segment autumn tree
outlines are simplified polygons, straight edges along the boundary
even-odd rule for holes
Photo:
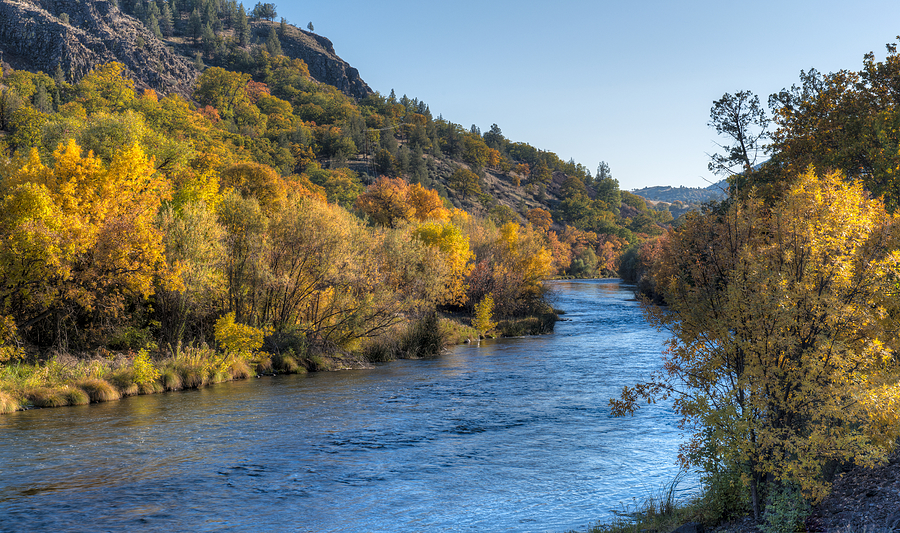
[[[404,221],[448,220],[449,212],[444,208],[442,199],[435,191],[424,188],[421,184],[408,185],[402,178],[392,178],[382,177],[368,187],[365,193],[360,194],[356,202],[356,208],[370,217],[373,221],[382,226],[393,227]]]
[[[233,188],[245,197],[253,197],[264,211],[270,211],[274,208],[276,203],[282,200],[285,194],[285,186],[283,181],[277,173],[269,166],[256,163],[240,163],[224,170],[221,175],[221,184]]]
[[[251,79],[251,75],[233,72],[217,67],[213,67],[203,71],[199,78],[193,95],[201,105],[209,105],[217,109],[224,118],[232,118],[236,110],[252,104],[247,96],[246,87]]]
[[[450,221],[440,221],[436,220],[422,223],[415,229],[414,233],[417,238],[440,252],[442,262],[447,266],[449,270],[441,296],[437,299],[437,303],[445,305],[463,305],[466,300],[466,290],[465,277],[471,269],[470,261],[473,255],[470,249],[469,239],[463,234],[458,226]]]
[[[527,212],[526,217],[531,224],[542,231],[547,232],[553,224],[553,221],[550,213],[542,208],[533,208]]]
[[[415,208],[409,203],[407,198],[408,186],[402,178],[392,178],[382,177],[368,187],[365,193],[361,194],[356,201],[356,209],[371,217],[374,222],[383,226],[394,227],[401,221],[410,220],[415,212]]]
[[[73,87],[76,102],[80,103],[89,114],[99,111],[123,111],[135,100],[134,81],[125,76],[125,65],[115,62],[111,62],[96,67]]]
[[[73,139],[53,152],[53,166],[44,166],[36,151],[4,163],[3,202],[0,245],[0,288],[4,310],[15,317],[20,331],[27,332],[34,341],[66,343],[66,329],[76,320],[92,326],[79,338],[68,337],[68,342],[93,342],[91,335],[102,335],[103,324],[112,319],[123,319],[124,306],[129,300],[146,298],[153,294],[155,283],[177,284],[165,261],[161,235],[153,223],[162,201],[168,196],[168,185],[154,170],[153,165],[138,146],[125,147],[107,164],[90,154],[84,154]]]
[[[544,279],[550,275],[552,266],[551,252],[544,245],[542,237],[530,225],[523,227],[511,221],[495,231],[496,233],[482,237],[485,243],[472,245],[476,252],[475,264],[468,276],[467,301],[471,304],[481,301],[488,293],[493,295],[496,313],[499,317],[520,316],[541,311],[545,289],[542,283]]]
[[[674,406],[693,435],[683,447],[682,462],[702,468],[708,482],[726,475],[743,483],[755,515],[759,519],[763,486],[798,486],[809,500],[820,501],[827,493],[826,465],[851,461],[870,467],[882,460],[893,447],[900,428],[900,389],[895,344],[897,332],[896,278],[900,255],[897,251],[897,219],[886,214],[882,201],[871,200],[859,183],[847,184],[839,173],[819,175],[812,169],[798,178],[780,201],[767,205],[750,191],[743,199],[700,214],[690,215],[686,222],[661,240],[661,255],[650,270],[669,310],[647,308],[652,321],[672,332],[663,372],[649,382],[623,389],[622,399],[610,402],[618,414],[635,410],[639,398],[674,398]]]

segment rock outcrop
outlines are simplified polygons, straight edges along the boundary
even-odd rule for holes
[[[70,81],[76,81],[92,70],[96,65],[112,61],[122,62],[138,88],[151,88],[163,94],[176,93],[188,96],[199,73],[190,59],[176,53],[159,40],[139,21],[125,14],[108,0],[0,0],[0,51],[4,62],[17,69],[45,72],[52,75],[59,66]]]
[[[192,57],[194,49],[175,40],[170,44],[156,37],[143,23],[122,11],[110,0],[0,0],[0,60],[15,69],[44,72],[53,76],[59,66],[69,81],[77,81],[99,64],[114,61],[124,64],[130,77],[134,79],[138,88],[151,88],[162,94],[176,93],[188,97],[199,74]],[[357,70],[337,56],[330,40],[289,25],[281,38],[282,51],[290,57],[302,59],[308,64],[311,76],[317,81],[334,86],[349,96],[363,98],[372,92]],[[253,31],[261,42],[265,41],[273,22],[253,22]]]
[[[279,39],[283,53],[289,57],[302,59],[308,65],[311,76],[319,82],[334,86],[349,96],[359,99],[373,93],[372,89],[362,80],[357,69],[351,66],[336,54],[332,42],[326,38],[289,25],[286,32]],[[253,30],[259,40],[265,42],[271,27],[279,24],[268,22],[258,22],[253,24]]]

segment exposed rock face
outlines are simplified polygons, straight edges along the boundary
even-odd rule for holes
[[[351,66],[336,55],[332,42],[326,38],[289,25],[284,35],[279,37],[280,42],[283,53],[289,57],[302,59],[308,65],[311,76],[318,81],[336,87],[347,95],[359,99],[373,93],[372,89],[362,80],[357,69]],[[275,23],[265,22],[258,22],[253,24],[253,29],[260,41],[264,42],[272,26],[279,26]]]
[[[3,61],[18,69],[33,71],[40,70],[52,75],[59,64],[69,81],[78,80],[99,64],[114,61],[123,62],[138,88],[151,88],[163,94],[176,93],[188,96],[199,73],[190,60],[174,52],[158,39],[139,21],[123,13],[108,0],[0,0],[0,50]]]
[[[123,12],[108,0],[0,0],[0,59],[16,69],[44,72],[53,76],[59,64],[69,81],[77,81],[99,64],[116,60],[126,66],[128,76],[134,79],[138,88],[151,88],[162,94],[176,93],[189,97],[199,73],[191,58],[166,45],[138,20]],[[283,52],[290,57],[302,59],[308,64],[311,76],[318,81],[334,86],[349,96],[360,98],[372,93],[357,71],[335,54],[332,41],[289,25],[281,40]],[[264,42],[274,22],[254,22],[253,31]]]

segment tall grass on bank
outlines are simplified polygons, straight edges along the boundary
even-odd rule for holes
[[[399,324],[377,337],[369,340],[362,347],[363,356],[370,362],[384,362],[399,359],[418,359],[437,356],[448,344],[447,340],[448,336],[446,328],[441,326],[441,321],[436,314],[431,314],[417,320]]]
[[[245,379],[254,374],[248,362],[243,357],[223,356],[207,346],[179,347],[168,357],[153,361],[144,349],[135,354],[100,354],[87,359],[59,353],[47,360],[31,364],[19,361],[0,366],[0,414],[30,407],[57,407],[111,401],[127,396],[202,387],[210,384],[237,379]]]
[[[597,524],[588,529],[588,533],[630,533],[653,532],[669,532],[686,523],[696,521],[700,515],[699,504],[699,499],[695,497],[684,501],[679,501],[676,496],[676,490],[678,485],[683,479],[687,472],[681,471],[670,483],[659,490],[657,494],[650,495],[631,509],[627,508],[621,511],[615,511],[616,518],[606,523]]]

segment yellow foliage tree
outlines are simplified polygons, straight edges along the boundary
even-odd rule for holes
[[[473,323],[474,328],[478,331],[480,335],[487,336],[498,324],[492,321],[494,304],[492,295],[488,294],[475,306],[475,315]]]
[[[692,217],[660,241],[661,254],[651,272],[670,309],[647,308],[654,322],[672,332],[664,372],[649,382],[625,388],[621,399],[610,402],[618,413],[634,411],[640,398],[674,397],[674,405],[694,434],[683,450],[683,462],[702,467],[709,474],[726,471],[742,477],[758,518],[762,484],[767,480],[800,487],[807,498],[819,502],[829,490],[822,470],[830,460],[871,466],[886,457],[900,432],[898,363],[894,345],[898,333],[896,291],[899,261],[897,219],[887,214],[881,201],[870,199],[860,184],[846,184],[838,173],[819,176],[810,170],[774,205],[767,205],[750,194],[727,207]]]
[[[75,101],[83,106],[88,113],[93,113],[99,111],[122,111],[130,106],[135,99],[134,83],[132,79],[125,77],[125,66],[117,62],[110,62],[97,67],[79,81],[74,87],[76,97]]]
[[[153,223],[161,203],[168,195],[168,184],[155,173],[152,163],[138,146],[125,147],[106,165],[90,153],[83,155],[77,144],[72,139],[53,153],[53,166],[44,166],[35,149],[26,157],[16,157],[0,170],[7,177],[0,192],[5,207],[0,214],[0,257],[2,304],[8,313],[16,317],[20,332],[53,315],[59,320],[75,318],[84,313],[97,317],[118,313],[128,297],[147,297],[154,291],[154,282],[177,283],[166,265],[160,233]]]
[[[470,249],[468,238],[462,234],[461,230],[451,222],[431,221],[420,224],[415,231],[416,236],[423,242],[439,250],[445,258],[445,262],[449,267],[450,275],[447,281],[444,293],[440,303],[450,305],[460,305],[465,303],[466,295],[465,277],[471,269],[470,260],[473,254]]]

